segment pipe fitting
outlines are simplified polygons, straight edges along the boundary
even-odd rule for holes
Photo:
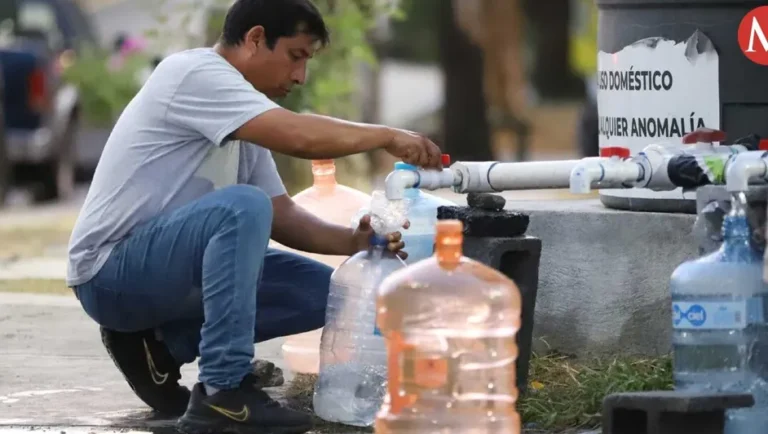
[[[385,181],[385,195],[388,200],[402,200],[406,189],[418,186],[420,180],[420,176],[418,172],[413,170],[397,170],[390,172]]]
[[[569,180],[570,192],[576,194],[586,194],[590,192],[593,183],[599,182],[604,178],[605,174],[604,168],[602,164],[598,162],[577,165],[577,166],[572,169]]]
[[[492,161],[486,162],[456,162],[450,167],[457,175],[460,180],[454,187],[454,190],[459,193],[464,193],[475,192],[479,193],[484,192],[494,192],[501,191],[496,189],[490,184],[489,175],[491,170],[500,163]]]
[[[768,153],[763,151],[751,151],[738,154],[732,158],[726,169],[726,190],[729,192],[742,192],[748,190],[750,182],[756,178],[764,179],[768,179]]]
[[[434,170],[418,170],[419,180],[418,185],[415,187],[428,190],[434,190],[442,188],[450,188],[460,185],[462,181],[461,174],[458,170],[453,170],[453,168],[446,168],[440,171]]]
[[[632,160],[620,160],[612,158],[604,161],[588,161],[573,168],[570,175],[570,193],[581,194],[589,193],[594,185],[598,185],[602,187],[610,187],[619,186],[627,188],[635,186],[636,183],[642,179],[645,171],[642,165]]]

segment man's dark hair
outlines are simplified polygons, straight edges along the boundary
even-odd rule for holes
[[[311,0],[237,0],[228,11],[225,20],[222,37],[223,43],[229,46],[236,46],[243,42],[248,31],[252,28],[260,25],[264,28],[268,47],[272,50],[280,37],[293,37],[298,33],[304,33],[318,38],[324,47],[329,41],[329,32],[320,12]]]

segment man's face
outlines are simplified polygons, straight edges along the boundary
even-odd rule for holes
[[[298,32],[295,36],[279,38],[272,50],[268,47],[263,28],[257,27],[250,31],[246,39],[246,43],[243,48],[247,51],[247,58],[243,65],[243,75],[255,88],[271,98],[278,98],[286,96],[296,84],[304,84],[307,73],[307,61],[313,57],[319,46],[317,38],[305,33]]]

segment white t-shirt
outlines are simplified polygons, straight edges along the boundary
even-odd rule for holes
[[[228,138],[232,133],[252,118],[279,106],[249,84],[244,77],[212,48],[198,48],[171,55],[159,65],[119,118],[105,146],[84,204],[70,239],[67,285],[75,286],[86,282],[96,275],[108,257],[114,245],[139,224],[189,203],[214,190],[238,183],[256,185],[272,197],[286,193],[270,152],[261,146]]]

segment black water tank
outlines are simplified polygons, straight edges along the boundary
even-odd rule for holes
[[[609,53],[618,52],[625,47],[645,38],[661,37],[683,43],[698,30],[710,39],[719,56],[720,128],[728,134],[727,144],[736,139],[754,133],[768,139],[768,67],[754,63],[742,53],[738,40],[738,28],[746,14],[757,7],[768,5],[767,0],[596,0],[599,11],[598,50]],[[695,200],[653,199],[631,199],[601,196],[601,200],[607,207],[640,211],[695,212]],[[763,28],[768,34],[768,25]]]

